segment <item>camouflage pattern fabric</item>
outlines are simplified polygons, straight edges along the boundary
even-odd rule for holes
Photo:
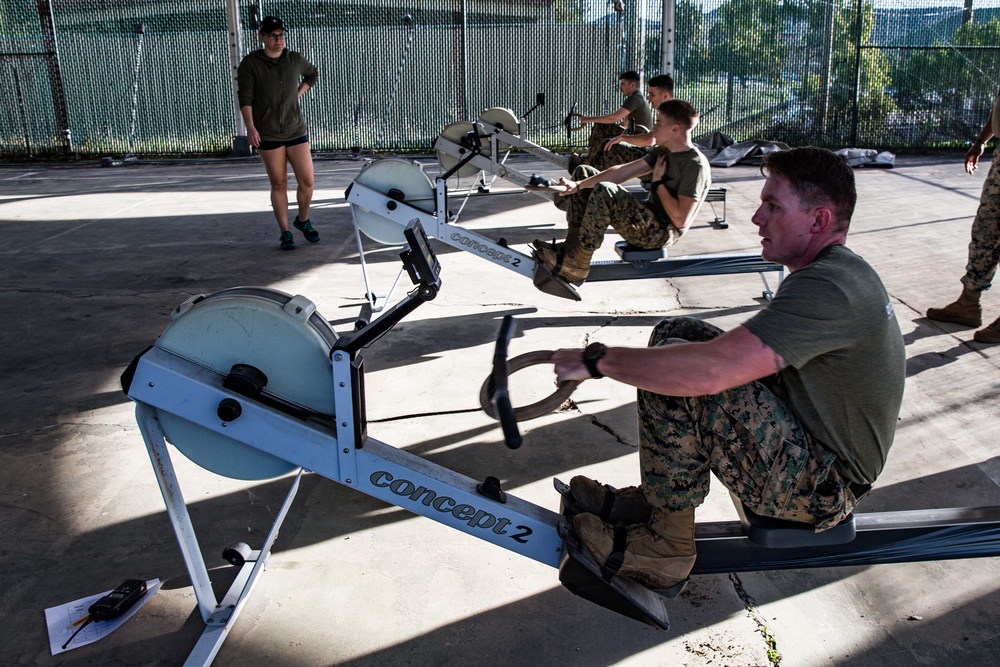
[[[615,165],[624,164],[644,157],[646,153],[641,147],[625,146],[620,143],[613,146],[608,150],[604,150],[604,144],[610,139],[625,134],[623,128],[616,124],[593,123],[588,146],[588,152],[584,159],[584,164],[594,167],[598,171],[603,171]]]
[[[608,227],[612,227],[625,241],[640,248],[655,249],[672,245],[681,237],[680,231],[667,220],[660,220],[647,205],[622,186],[608,182],[602,182],[590,189],[586,189],[568,197],[556,199],[556,204],[567,212],[568,233],[567,240],[578,239],[579,245],[586,250],[593,251],[601,246]],[[583,164],[574,171],[573,180],[577,182],[600,172],[592,167]],[[564,209],[559,200],[568,201]]]
[[[980,203],[971,230],[971,239],[968,252],[968,261],[962,283],[969,289],[975,291],[985,291],[990,287],[1000,261],[1000,145],[994,152],[992,162],[982,190]]]
[[[836,456],[811,438],[778,395],[781,391],[778,375],[708,396],[672,397],[639,390],[637,404],[642,488],[651,504],[675,511],[701,504],[707,495],[712,472],[751,509],[760,515],[813,524],[818,531],[834,526],[852,511],[857,499],[835,466]],[[651,334],[649,346],[709,340],[723,333],[719,328],[694,318],[680,317],[663,319]]]

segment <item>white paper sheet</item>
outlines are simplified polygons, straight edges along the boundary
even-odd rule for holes
[[[64,649],[63,646],[80,626],[79,620],[87,618],[89,606],[113,589],[55,607],[46,609],[45,614],[50,644],[51,655],[54,655],[95,642],[113,632],[135,614],[160,588],[161,582],[158,578],[147,581],[147,593],[120,617],[108,621],[92,622],[86,625]]]

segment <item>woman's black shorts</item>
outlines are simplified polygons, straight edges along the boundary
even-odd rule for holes
[[[289,147],[308,142],[309,138],[308,135],[304,135],[295,139],[284,141],[261,140],[258,150],[273,150],[282,147]]]

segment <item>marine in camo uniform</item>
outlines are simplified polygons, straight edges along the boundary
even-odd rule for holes
[[[578,167],[575,173],[576,180],[560,179],[556,205],[567,211],[567,237],[564,243],[550,243],[536,239],[533,243],[538,256],[555,275],[579,285],[589,276],[590,258],[602,243],[607,229],[611,227],[627,242],[639,248],[656,249],[673,244],[684,234],[706,197],[711,183],[711,174],[708,160],[693,144],[691,134],[698,121],[697,111],[689,102],[669,99],[657,108],[657,121],[653,128],[657,146],[651,153],[635,161],[599,172],[588,166]],[[650,191],[646,201],[640,201],[620,183],[652,172]]]
[[[651,108],[645,100],[641,91],[641,79],[636,71],[624,71],[619,74],[619,90],[625,97],[620,108],[613,112],[598,116],[576,115],[581,125],[592,124],[587,154],[583,156],[575,154],[571,156],[570,167],[571,174],[578,165],[584,164],[592,166],[600,171],[616,164],[623,164],[641,157],[641,150],[617,144],[611,151],[605,151],[605,142],[622,134],[640,134],[650,132],[653,122]]]
[[[630,148],[629,152],[621,154],[612,162],[602,168],[606,169],[614,164],[622,164],[639,158],[646,154],[648,147],[655,145],[655,138],[651,128],[649,132],[633,134],[620,134],[604,142],[604,152],[614,151],[616,147],[625,144]],[[646,99],[654,111],[664,102],[673,99],[674,85],[672,77],[666,74],[662,74],[651,77],[647,83]],[[647,177],[643,177],[644,182]]]
[[[572,520],[581,543],[600,564],[621,563],[617,573],[654,588],[667,588],[685,579],[696,561],[694,509],[704,501],[712,473],[756,514],[812,524],[818,532],[833,526],[850,512],[880,474],[894,436],[905,381],[905,349],[888,295],[874,269],[844,245],[856,201],[853,170],[841,159],[828,150],[808,147],[767,155],[761,169],[767,176],[753,221],[761,235],[762,256],[790,269],[772,301],[745,323],[728,332],[690,317],[668,318],[656,325],[646,348],[607,347],[594,342],[585,349],[559,349],[553,357],[558,382],[609,377],[636,387],[641,485],[616,491],[584,476],[573,477],[570,487],[580,511]],[[615,523],[624,525],[624,547],[615,545]]]
[[[961,279],[964,290],[956,301],[941,308],[930,308],[927,312],[928,318],[939,321],[950,322],[972,327],[982,326],[981,293],[990,288],[1000,262],[1000,145],[993,153],[993,159],[982,190],[980,202],[971,230],[966,272]],[[978,137],[966,155],[965,166],[967,173],[973,174],[984,151],[986,143],[995,136],[1000,136],[1000,93],[999,91],[992,109]],[[1000,316],[989,325],[974,334],[974,340],[982,343],[995,344],[1000,343]]]

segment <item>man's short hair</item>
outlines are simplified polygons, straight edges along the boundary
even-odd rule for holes
[[[674,82],[671,76],[667,74],[662,74],[650,78],[648,82],[648,87],[652,88],[654,87],[668,92],[672,97],[674,90]]]
[[[688,130],[692,129],[699,123],[699,116],[698,112],[692,104],[684,100],[673,99],[663,102],[657,107],[657,111],[675,122],[680,124]]]
[[[624,71],[619,74],[619,80],[633,81],[637,83],[641,80],[639,75],[636,71],[630,70],[628,71]]]
[[[839,223],[838,230],[847,230],[856,205],[857,195],[853,170],[842,157],[827,149],[810,146],[766,154],[760,168],[763,175],[778,174],[787,181],[806,207],[827,206],[832,209],[835,218]]]

